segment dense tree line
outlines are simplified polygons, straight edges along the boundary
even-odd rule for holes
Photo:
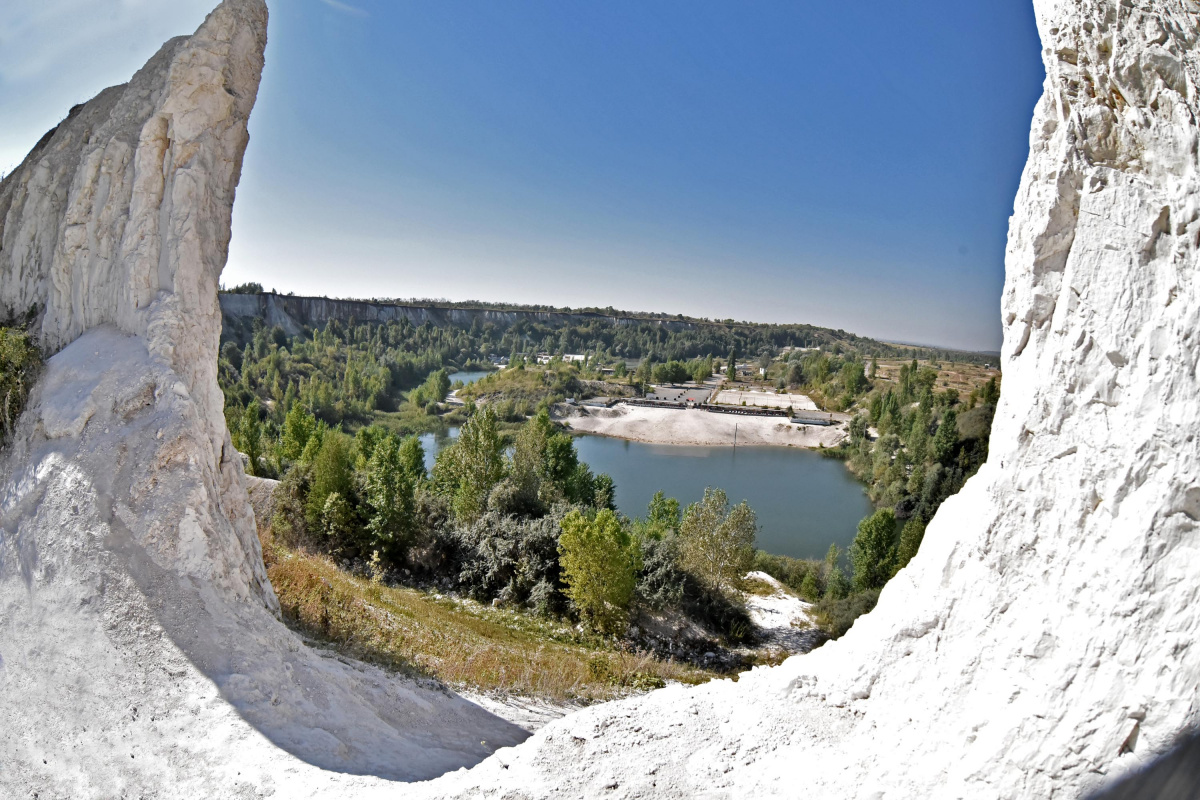
[[[613,481],[580,461],[571,436],[558,430],[543,411],[505,437],[491,408],[474,410],[455,441],[441,450],[429,471],[419,438],[398,436],[379,426],[364,426],[352,437],[328,426],[297,402],[285,418],[276,447],[283,456],[284,477],[277,489],[273,534],[286,544],[326,552],[345,562],[384,575],[442,583],[478,600],[524,606],[539,613],[572,617],[601,634],[621,635],[638,609],[678,608],[733,640],[748,637],[751,625],[734,592],[753,555],[754,515],[745,504],[731,507],[722,493],[710,490],[702,501],[681,511],[677,502],[657,497],[647,520],[630,520],[615,513]]]
[[[868,409],[851,420],[849,441],[827,454],[845,459],[848,467],[863,479],[878,510],[861,522],[848,554],[851,569],[848,578],[839,567],[840,553],[833,547],[825,562],[802,561],[760,554],[758,565],[815,602],[822,626],[835,636],[844,632],[858,615],[872,609],[880,589],[917,554],[926,526],[942,503],[958,491],[986,460],[992,422],[1001,390],[995,377],[973,391],[964,402],[954,390],[935,391],[938,370],[914,361],[901,367],[897,383],[874,388],[858,404]]]

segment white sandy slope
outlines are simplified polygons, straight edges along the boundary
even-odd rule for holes
[[[736,445],[776,445],[813,448],[836,446],[848,436],[845,426],[794,425],[784,418],[715,413],[697,409],[666,409],[618,404],[612,408],[574,407],[559,406],[558,409],[569,409],[558,418],[574,431],[657,444],[717,446],[733,446],[736,432]]]
[[[746,609],[752,621],[761,632],[764,646],[788,653],[798,653],[807,652],[823,638],[816,630],[810,614],[812,605],[795,595],[776,579],[764,572],[752,571],[745,577],[773,590],[768,594],[745,594]]]
[[[215,514],[217,486],[205,462],[210,458],[195,404],[169,366],[149,354],[142,340],[103,326],[86,333],[51,360],[23,423],[24,436],[0,470],[0,633],[0,684],[8,701],[0,705],[0,796],[109,797],[125,792],[195,797],[244,785],[289,787],[289,797],[314,787],[296,771],[303,762],[339,772],[368,773],[401,780],[428,778],[476,762],[498,747],[522,741],[527,733],[432,683],[409,681],[304,645],[264,608],[240,553],[228,547],[230,533]]]

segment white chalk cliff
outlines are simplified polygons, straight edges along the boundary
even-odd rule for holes
[[[173,796],[277,796],[1077,797],[1166,748],[1178,733],[1200,722],[1200,377],[1200,160],[1200,6],[1193,0],[1034,0],[1048,74],[1011,223],[1003,304],[1005,382],[986,467],[938,512],[919,554],[845,638],[776,667],[694,689],[672,688],[573,714],[467,771],[404,787],[348,771],[400,778],[428,777],[481,757],[471,741],[505,743],[503,726],[459,700],[313,653],[275,621],[236,460],[224,430],[213,369],[219,321],[214,292],[229,236],[229,211],[262,57],[266,12],[259,0],[226,0],[193,38],[170,43],[128,86],[108,91],[78,111],[0,187],[0,302],[11,313],[39,303],[43,340],[56,349],[0,471],[0,788],[72,796],[146,793]]]
[[[305,772],[327,775],[322,783],[331,793],[354,772],[413,781],[476,763],[496,748],[525,739],[526,733],[434,685],[399,680],[375,668],[342,660],[301,643],[276,617],[278,604],[266,577],[241,467],[225,427],[215,369],[221,321],[216,293],[229,242],[233,199],[263,64],[268,10],[262,0],[225,0],[192,36],[171,41],[126,85],[111,88],[71,113],[0,186],[0,312],[11,318],[37,307],[36,332],[50,357],[0,469],[0,797],[228,796],[274,789],[289,797],[313,788]]]

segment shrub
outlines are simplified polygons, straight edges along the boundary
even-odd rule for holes
[[[825,582],[823,572],[825,564],[821,561],[801,559],[772,554],[759,550],[754,555],[753,569],[766,573],[790,588],[798,592],[811,602],[822,594]],[[816,585],[816,595],[810,598],[805,590],[805,585]]]
[[[672,532],[659,538],[648,536],[641,539],[642,567],[637,577],[636,592],[640,600],[651,609],[657,610],[682,606],[688,577],[678,566],[678,539]]]
[[[637,547],[612,511],[605,509],[590,520],[577,510],[570,513],[562,521],[562,534],[559,540],[560,563],[568,597],[586,625],[602,633],[619,634],[624,631],[628,621],[629,606],[633,597],[638,558]]]
[[[755,514],[745,501],[730,509],[728,498],[722,489],[705,489],[704,499],[687,507],[680,528],[680,554],[682,567],[715,589],[736,589],[753,563],[754,555],[753,545],[757,526]]]
[[[0,443],[6,441],[13,431],[17,421],[24,408],[28,395],[41,364],[40,354],[27,334],[16,329],[0,327]]]
[[[455,529],[449,534],[453,551],[449,559],[458,570],[457,579],[460,588],[475,599],[483,601],[492,600],[528,606],[543,614],[561,613],[565,608],[560,572],[558,542],[560,516],[551,515],[540,519],[522,519],[489,512],[473,523]]]
[[[877,603],[880,589],[872,589],[840,599],[825,598],[814,605],[814,614],[818,626],[833,639],[839,638],[847,632],[858,617],[872,610]]]

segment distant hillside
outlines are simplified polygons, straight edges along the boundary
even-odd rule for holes
[[[219,294],[228,339],[244,341],[255,318],[268,328],[280,327],[289,338],[337,321],[340,325],[396,322],[488,333],[501,353],[512,350],[593,351],[603,349],[628,358],[656,357],[660,360],[726,354],[735,349],[740,357],[752,358],[767,350],[791,347],[843,348],[881,357],[928,357],[972,362],[995,361],[995,355],[895,345],[837,330],[802,324],[783,325],[706,319],[596,308],[576,309],[475,302],[351,300],[238,290]]]

